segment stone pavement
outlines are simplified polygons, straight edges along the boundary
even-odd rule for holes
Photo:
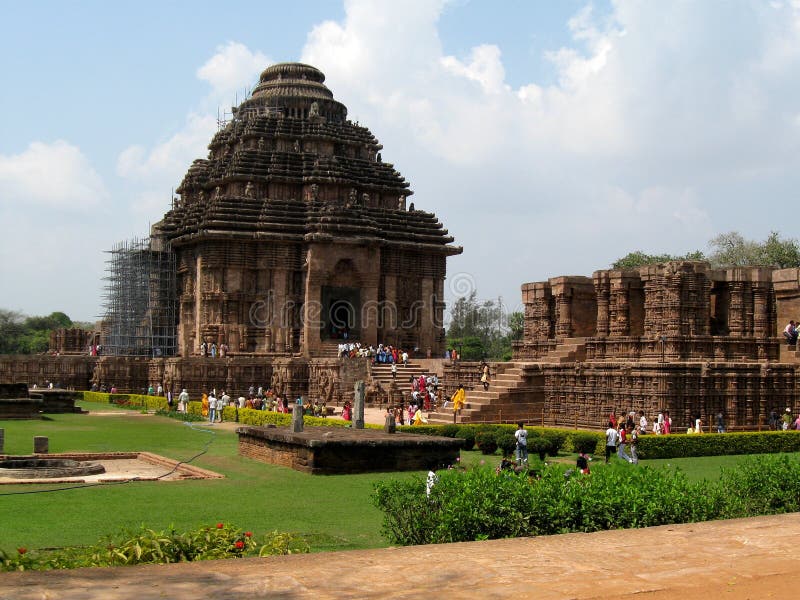
[[[789,599],[798,597],[797,541],[800,537],[800,513],[779,516],[582,534],[277,557],[134,567],[3,574],[0,578],[0,600],[90,600],[187,598],[240,599],[245,598],[318,599],[502,598],[640,600]]]

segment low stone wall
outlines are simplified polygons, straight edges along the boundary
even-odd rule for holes
[[[454,463],[459,456],[462,440],[450,438],[398,433],[390,434],[378,430],[322,427],[314,427],[295,434],[288,428],[246,426],[237,428],[240,455],[267,463],[290,467],[296,470],[313,474],[337,474],[371,472],[384,472],[440,468]]]

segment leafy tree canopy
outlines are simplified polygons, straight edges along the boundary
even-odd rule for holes
[[[774,231],[762,242],[745,239],[737,230],[715,236],[709,243],[711,253],[707,256],[699,250],[682,255],[658,254],[647,254],[641,251],[632,252],[614,262],[611,268],[618,269],[625,269],[677,260],[707,260],[715,267],[748,266],[765,266],[779,268],[800,267],[800,246],[794,238],[782,238],[779,233]]]
[[[451,320],[447,335],[448,347],[458,350],[463,360],[509,360],[511,356],[511,342],[522,338],[523,313],[508,313],[501,297],[494,300],[479,300],[474,289],[468,296],[460,297],[455,301],[451,310]]]
[[[47,316],[34,316],[28,317],[16,311],[0,309],[0,354],[30,354],[44,352],[48,349],[50,333],[53,329],[73,327],[73,322],[64,312],[54,312]]]

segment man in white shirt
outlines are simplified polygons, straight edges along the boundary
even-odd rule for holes
[[[209,422],[213,424],[215,422],[217,405],[217,400],[213,393],[209,397],[208,401],[209,403]]]
[[[613,423],[609,422],[608,424],[608,428],[605,433],[606,437],[606,441],[605,462],[608,464],[612,453],[616,453],[616,449],[618,438],[618,431],[614,428]]]
[[[523,422],[519,422],[517,431],[514,433],[517,443],[515,452],[517,465],[528,464],[527,435],[527,431],[525,430]]]

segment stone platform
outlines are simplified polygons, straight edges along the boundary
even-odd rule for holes
[[[6,384],[0,383],[0,420],[5,419],[29,419],[40,418],[44,403],[42,398],[35,398],[29,396],[27,384],[23,383]]]
[[[236,429],[239,439],[239,454],[260,461],[289,467],[299,471],[315,474],[332,474],[421,470],[453,464],[459,456],[462,440],[451,438],[398,433],[390,434],[379,430],[332,427],[314,427],[295,434],[288,428],[243,426]]]

